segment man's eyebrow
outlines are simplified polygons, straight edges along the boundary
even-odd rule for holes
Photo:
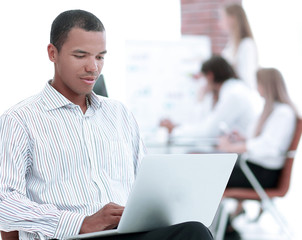
[[[99,53],[100,54],[106,54],[107,52],[107,50],[105,50]]]
[[[85,51],[80,49],[77,49],[73,51],[73,53],[88,54],[89,54],[89,53]],[[100,54],[106,54],[107,52],[107,50],[104,50],[104,51],[97,53]]]
[[[74,50],[73,53],[87,54],[88,54],[88,52],[78,49]]]

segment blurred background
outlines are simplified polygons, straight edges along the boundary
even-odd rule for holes
[[[301,98],[302,84],[300,67],[302,60],[302,25],[301,4],[299,0],[167,0],[111,0],[63,1],[55,0],[48,2],[29,0],[16,0],[14,1],[1,1],[0,28],[2,33],[0,40],[1,51],[0,114],[14,104],[29,96],[41,91],[47,81],[53,77],[53,65],[48,61],[47,48],[51,23],[58,14],[65,10],[79,8],[90,11],[100,18],[106,28],[108,53],[106,57],[103,73],[109,97],[122,101],[134,113],[146,142],[150,138],[159,142],[165,140],[166,134],[159,126],[160,119],[170,117],[184,124],[193,118],[189,113],[193,112],[200,82],[191,77],[200,70],[201,63],[213,54],[220,54],[227,42],[227,36],[219,26],[220,16],[219,12],[224,4],[236,2],[242,5],[247,14],[257,46],[260,67],[274,67],[280,70],[284,77],[291,97],[301,114],[302,110],[302,102]],[[299,215],[302,211],[302,191],[299,184],[302,180],[301,171],[302,148],[301,143],[294,165],[290,191],[285,198],[275,200],[276,204],[294,231],[298,240],[302,238],[299,221]],[[245,239],[279,239],[280,235],[273,219],[265,215],[262,221],[255,225],[238,222],[239,228],[245,232]],[[254,206],[251,202],[249,209],[254,212]]]

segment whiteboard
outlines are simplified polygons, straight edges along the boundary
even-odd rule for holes
[[[126,65],[126,72],[125,76],[126,82],[126,103],[136,118],[143,134],[151,134],[158,129],[160,119],[165,118],[170,118],[179,123],[189,122],[191,113],[197,100],[197,93],[199,89],[200,82],[192,78],[192,74],[196,74],[200,71],[201,63],[211,56],[211,48],[210,39],[205,36],[183,36],[181,39],[173,41],[140,41],[130,40],[126,42],[126,57],[125,61]]]

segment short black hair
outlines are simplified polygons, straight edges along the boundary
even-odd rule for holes
[[[201,71],[202,73],[206,74],[210,72],[212,72],[214,77],[214,82],[217,83],[222,83],[227,80],[231,78],[237,78],[237,76],[234,70],[230,64],[222,57],[218,55],[215,55],[213,56],[202,64]]]
[[[82,10],[70,10],[63,12],[56,17],[51,26],[50,41],[57,49],[59,52],[62,47],[68,36],[68,34],[72,28],[80,28],[87,31],[92,31],[101,32],[106,31],[102,23],[96,16],[89,12]]]

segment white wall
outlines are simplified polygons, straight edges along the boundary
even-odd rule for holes
[[[0,1],[0,7],[1,11],[0,18],[0,22],[1,36],[0,40],[1,52],[0,64],[1,68],[0,97],[0,114],[9,107],[23,99],[40,91],[44,86],[47,80],[51,79],[53,75],[53,67],[47,57],[46,49],[49,42],[49,37],[50,27],[53,20],[59,13],[66,10],[79,8],[90,11],[99,17],[105,26],[107,33],[107,47],[108,53],[106,57],[104,71],[108,90],[113,98],[123,100],[125,95],[123,89],[124,83],[124,44],[126,39],[174,39],[180,37],[180,4],[178,0],[146,0],[142,1],[138,0],[89,0],[85,1],[79,0],[68,1],[54,0],[50,2],[35,0],[18,0],[14,1]]]
[[[302,113],[302,100],[301,96],[302,88],[302,74],[301,70],[302,56],[302,17],[301,12],[302,2],[299,0],[243,0],[243,5],[247,13],[257,45],[259,52],[259,60],[262,67],[274,67],[280,70],[284,77],[290,94],[296,104]]]

